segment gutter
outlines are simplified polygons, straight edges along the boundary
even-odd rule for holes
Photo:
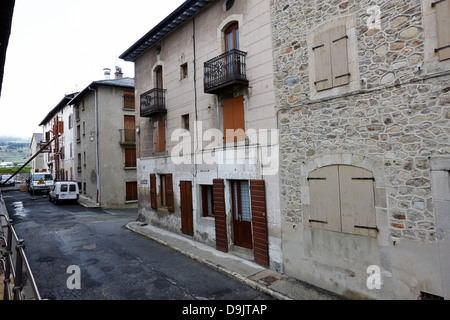
[[[100,206],[101,200],[101,191],[100,176],[99,155],[99,144],[98,117],[98,94],[97,89],[92,89],[88,87],[89,90],[94,91],[95,95],[94,102],[95,100],[95,130],[94,134],[95,134],[96,163],[96,173],[97,187],[96,204]]]

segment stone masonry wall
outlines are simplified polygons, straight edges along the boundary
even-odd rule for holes
[[[363,161],[382,164],[376,176],[376,188],[377,218],[381,215],[387,216],[387,225],[382,226],[394,237],[430,242],[436,242],[436,231],[431,184],[430,160],[450,156],[450,62],[434,62],[437,68],[427,68],[426,53],[433,59],[433,49],[430,45],[432,36],[428,31],[435,26],[424,25],[423,8],[430,5],[418,0],[387,1],[341,1],[321,0],[309,1],[271,0],[273,32],[276,102],[279,109],[280,148],[281,210],[283,220],[302,224],[305,208],[302,204],[308,195],[303,192],[306,183],[304,170],[309,162],[322,167],[324,157],[330,155],[336,159],[327,163],[345,163],[344,157],[358,157]],[[308,34],[323,23],[346,16],[353,19],[354,44],[349,46],[349,60],[356,59],[357,73],[351,75],[352,84],[317,94],[311,90],[311,45],[308,41]],[[367,11],[375,5],[379,8],[378,27],[373,27],[369,22],[377,22],[377,12]]]

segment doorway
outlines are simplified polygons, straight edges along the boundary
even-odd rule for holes
[[[250,249],[253,249],[252,232],[252,217],[250,199],[250,193],[249,182],[245,180],[231,180],[231,189],[233,220],[233,235],[234,245]]]
[[[180,181],[180,187],[181,209],[181,225],[182,233],[193,237],[193,212],[192,189],[192,181]]]

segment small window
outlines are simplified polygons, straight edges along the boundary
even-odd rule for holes
[[[203,185],[201,186],[202,206],[202,213],[203,217],[214,217],[213,195],[213,186],[211,185]]]
[[[234,4],[234,0],[227,0],[225,4],[225,10],[228,11],[232,9],[230,8],[232,8]]]
[[[133,201],[138,200],[137,189],[137,182],[126,182],[126,201]]]
[[[69,191],[71,192],[75,192],[76,190],[76,185],[72,184],[69,186]]]
[[[189,118],[189,114],[184,114],[186,115],[182,115],[182,128],[188,131],[189,131],[190,126],[189,123],[190,125]]]
[[[61,184],[61,192],[67,192],[68,191],[68,187],[67,184]]]
[[[188,65],[189,64],[185,63],[180,66],[180,79],[182,80],[187,78],[188,76]]]

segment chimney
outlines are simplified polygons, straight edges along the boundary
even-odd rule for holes
[[[122,69],[120,67],[116,66],[115,79],[122,79],[123,77]]]
[[[104,71],[104,75],[106,80],[110,80],[111,73],[111,69],[107,68],[104,68],[103,71]]]

